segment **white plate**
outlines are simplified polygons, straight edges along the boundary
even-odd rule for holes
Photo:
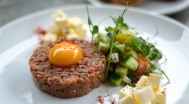
[[[85,96],[76,98],[68,99],[62,99],[54,97],[42,92],[37,88],[35,86],[32,80],[32,77],[29,68],[28,61],[34,50],[38,45],[37,35],[33,31],[39,26],[46,28],[53,23],[49,16],[57,9],[63,9],[65,13],[69,16],[79,16],[87,25],[87,17],[86,12],[85,5],[81,5],[79,6],[73,6],[61,8],[55,8],[42,11],[29,15],[14,21],[1,28],[0,31],[1,35],[0,40],[0,81],[0,104],[77,104],[95,104],[98,102],[96,100],[98,95],[104,96],[107,90],[109,94],[114,93],[118,93],[121,87],[114,87],[107,84],[102,84],[101,88],[94,89],[92,92]],[[165,86],[167,89],[167,104],[186,104],[186,102],[189,102],[188,98],[189,94],[189,78],[188,74],[189,52],[188,45],[189,47],[189,29],[183,25],[169,18],[153,13],[132,8],[130,8],[126,13],[124,17],[126,22],[133,27],[137,26],[137,30],[141,33],[152,37],[156,33],[157,27],[160,32],[158,36],[154,39],[158,44],[159,49],[164,53],[168,60],[168,64],[165,66],[161,66],[166,72],[171,80],[171,84]],[[123,8],[118,6],[113,6],[95,7],[91,6],[89,10],[90,10],[91,17],[94,23],[97,24],[102,20],[110,15],[114,16],[118,16],[123,10]],[[108,25],[114,25],[109,19],[102,22],[101,25],[107,26]],[[164,78],[163,82],[167,81]]]
[[[163,14],[169,15],[183,10],[189,6],[189,0],[180,0],[173,2],[169,2],[161,0],[146,0],[148,1],[138,7],[140,8],[153,11],[158,13]],[[105,4],[107,3],[102,3],[101,1],[97,0],[87,0],[91,3],[96,6],[103,6]]]

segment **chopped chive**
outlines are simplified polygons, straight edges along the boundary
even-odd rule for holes
[[[56,84],[56,86],[61,87],[61,83],[60,82]]]
[[[102,55],[101,58],[106,58],[106,56],[104,55]]]
[[[96,53],[98,52],[98,49],[94,49],[93,52]]]
[[[39,69],[38,68],[34,68],[34,71],[38,71]]]
[[[79,83],[82,83],[84,81],[81,79],[80,78]]]
[[[86,74],[85,72],[84,76],[88,76],[87,72]]]

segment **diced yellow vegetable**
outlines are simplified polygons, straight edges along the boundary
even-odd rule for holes
[[[122,42],[126,41],[130,41],[132,37],[134,34],[128,30],[124,30],[126,29],[122,30],[122,33],[117,35],[115,38],[116,41]]]

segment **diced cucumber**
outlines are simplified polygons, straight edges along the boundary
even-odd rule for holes
[[[103,52],[106,52],[108,50],[109,46],[108,44],[100,41],[99,44],[99,45],[98,49]]]
[[[95,36],[94,42],[95,44],[99,44],[100,40],[96,37]]]
[[[112,53],[111,58],[114,63],[120,62],[119,61],[119,54],[117,53]]]
[[[116,74],[113,74],[111,77],[111,83],[116,86],[117,86],[121,85],[122,81],[122,77]]]
[[[115,71],[115,73],[121,76],[122,78],[127,75],[128,71],[128,68],[120,66],[118,66]]]
[[[131,84],[131,79],[126,76],[123,77],[123,82],[125,82],[127,84]]]
[[[134,71],[137,69],[138,65],[138,61],[136,60],[131,56],[128,58],[126,58],[121,61],[120,65],[121,65],[128,68],[129,69],[133,70]]]
[[[101,40],[103,40],[106,36],[106,34],[100,33],[98,33],[97,38]]]
[[[106,34],[102,33],[98,33],[97,38],[96,36],[97,40],[101,41],[105,43],[108,42],[108,38]]]
[[[122,54],[120,55],[124,58],[128,58],[127,57],[131,56],[135,59],[138,60],[138,58],[137,53],[133,50],[130,51]]]
[[[123,53],[124,53],[126,48],[124,44],[114,44],[114,47],[119,51]]]
[[[110,65],[109,70],[109,72],[114,73],[114,70],[113,65]]]

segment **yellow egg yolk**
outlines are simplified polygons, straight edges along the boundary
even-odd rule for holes
[[[77,45],[72,43],[67,42],[63,42],[58,44],[57,44],[53,47],[51,49],[49,53],[49,60],[51,64],[59,66],[68,66],[74,64],[78,61],[82,59],[82,52],[81,48]]]

